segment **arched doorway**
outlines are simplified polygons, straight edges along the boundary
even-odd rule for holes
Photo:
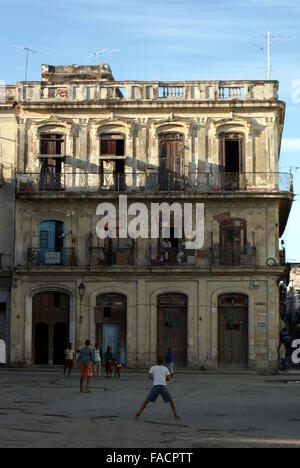
[[[109,345],[112,349],[113,356],[126,366],[127,358],[127,300],[126,296],[119,294],[111,293],[109,294],[104,294],[97,297],[96,306],[96,338],[98,343],[102,350],[103,356]]]
[[[43,292],[34,296],[33,301],[33,319],[32,323],[33,331],[33,362],[37,365],[62,365],[64,362],[64,351],[69,340],[70,318],[70,300],[68,295],[58,292]]]
[[[218,304],[218,361],[221,366],[248,367],[248,349],[249,345],[248,328],[248,296],[241,294],[224,294],[219,297]]]
[[[173,293],[175,294],[163,294],[158,297],[157,330],[157,352],[158,356],[165,356],[167,352],[168,347],[171,346],[174,353],[174,359],[177,365],[187,366],[187,327],[188,305],[187,295]]]

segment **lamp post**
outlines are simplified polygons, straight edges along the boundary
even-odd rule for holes
[[[80,321],[82,321],[82,304],[85,294],[86,290],[86,286],[84,284],[82,280],[81,283],[78,287],[79,296],[80,300]],[[76,322],[76,339],[75,337],[76,343],[76,350],[77,348],[78,341],[77,330],[77,319]]]

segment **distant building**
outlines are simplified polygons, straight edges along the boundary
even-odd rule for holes
[[[278,99],[278,83],[274,81],[201,81],[171,82],[147,81],[115,81],[108,65],[59,67],[42,65],[42,82],[21,82],[7,89],[7,101],[13,103],[16,129],[16,191],[14,269],[11,312],[11,364],[16,365],[61,364],[67,340],[80,347],[87,337],[98,341],[104,351],[109,343],[120,360],[131,367],[146,367],[172,345],[177,366],[215,368],[232,367],[272,371],[278,367],[279,311],[278,284],[285,271],[277,244],[285,229],[293,199],[292,177],[277,172],[286,105]],[[172,220],[170,248],[164,246],[163,239],[116,239],[100,241],[96,234],[96,207],[103,201],[113,203],[118,210],[119,194],[128,195],[128,203],[205,203],[205,243],[200,250],[184,250],[184,241],[176,239]]]

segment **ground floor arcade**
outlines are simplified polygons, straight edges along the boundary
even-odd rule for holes
[[[275,276],[230,276],[198,277],[181,274],[167,277],[147,274],[134,277],[123,274],[116,276],[79,276],[45,275],[41,276],[25,275],[19,278],[12,294],[11,355],[11,365],[59,365],[63,363],[63,351],[69,340],[79,349],[87,338],[93,343],[98,342],[104,352],[109,344],[118,359],[130,368],[143,368],[155,361],[158,355],[165,355],[169,346],[173,348],[177,365],[181,367],[214,369],[222,367],[247,368],[273,371],[278,365],[278,338],[279,322],[277,281]]]

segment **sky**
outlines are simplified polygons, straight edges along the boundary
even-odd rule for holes
[[[50,0],[1,0],[0,61],[0,79],[11,84],[25,79],[25,58],[22,50],[10,46],[22,44],[39,52],[30,56],[28,79],[40,80],[40,63],[61,65],[90,63],[84,60],[101,47],[119,51],[104,56],[103,61],[109,63],[117,80],[155,80],[266,79],[266,34],[269,30],[272,35],[271,52],[272,78],[280,81],[280,98],[286,102],[287,108],[280,163],[280,171],[289,172],[291,167],[295,177],[295,200],[287,228],[283,237],[286,244],[288,261],[300,261],[300,243],[298,238],[300,231],[300,34],[300,0],[209,0]]]

